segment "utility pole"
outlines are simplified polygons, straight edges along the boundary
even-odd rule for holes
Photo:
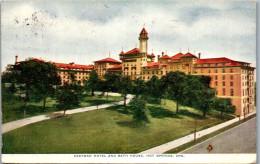
[[[197,120],[195,120],[194,123],[195,124],[194,129],[195,133],[194,131],[194,142],[196,142],[196,132]]]

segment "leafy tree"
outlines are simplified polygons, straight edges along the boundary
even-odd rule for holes
[[[206,112],[207,114],[210,110],[213,102],[213,98],[215,95],[215,89],[210,89],[212,88],[208,89],[198,90],[195,98],[194,99],[193,104],[194,108],[199,110],[203,113],[203,117],[206,117]]]
[[[132,82],[129,76],[124,76],[120,78],[120,81],[118,81],[117,86],[119,87],[118,90],[119,88],[119,93],[121,93],[123,95],[124,99],[124,106],[126,106],[126,100],[127,94],[131,93],[132,89]]]
[[[25,107],[26,108],[27,103],[32,95],[44,98],[44,106],[45,108],[47,94],[48,95],[52,93],[53,93],[53,86],[55,85],[59,85],[60,83],[60,78],[57,73],[57,67],[49,62],[45,62],[37,59],[30,58],[13,66],[8,68],[7,71],[12,75],[10,75],[12,78],[12,82],[18,84],[19,88],[24,92],[24,117],[26,113]]]
[[[160,101],[163,94],[162,85],[160,84],[162,84],[158,77],[154,75],[150,80],[146,82],[146,92],[148,96],[153,98],[153,101],[156,101],[160,99]]]
[[[132,93],[135,94],[136,97],[140,97],[138,96],[145,94],[146,90],[146,86],[144,80],[143,80],[140,78],[137,79],[133,81],[133,86]]]
[[[187,86],[184,93],[185,97],[184,101],[183,102],[184,105],[193,107],[198,110],[200,110],[205,118],[206,114],[207,113],[210,111],[212,103],[213,103],[213,99],[215,95],[215,89],[212,89],[210,86],[211,77],[201,76],[188,75],[187,81]]]
[[[183,102],[185,98],[185,94],[187,87],[187,77],[184,73],[177,71],[175,72],[171,72],[167,75],[165,83],[166,83],[168,87],[167,88],[167,94],[169,98],[175,101],[176,101],[176,112],[178,115],[179,109],[179,104]]]
[[[39,61],[37,67],[37,71],[41,72],[41,74],[38,80],[33,86],[35,92],[33,92],[33,94],[38,96],[39,98],[44,100],[43,102],[43,106],[45,109],[46,105],[46,100],[48,96],[53,95],[55,94],[55,88],[53,87],[61,84],[60,76],[59,78],[57,67],[49,62],[47,62]]]
[[[79,103],[77,91],[75,91],[75,86],[72,84],[65,83],[64,86],[62,86],[60,87],[58,92],[57,93],[57,100],[58,104],[57,105],[57,109],[65,111],[64,112],[64,117],[65,115],[66,110],[70,109],[74,106],[80,105],[79,104]]]
[[[103,87],[105,91],[109,91],[118,92],[118,87],[117,85],[120,80],[121,76],[120,78],[120,75],[112,73],[106,73],[104,76],[105,81],[104,82],[104,86],[106,87]]]
[[[236,109],[234,105],[233,106],[230,98],[219,98],[215,97],[213,100],[212,107],[214,109],[221,112],[221,116],[223,113],[223,112],[228,113],[234,114],[232,113],[234,113]]]
[[[142,121],[149,122],[149,120],[146,113],[146,105],[145,101],[144,101],[140,98],[134,97],[136,98],[133,98],[129,104],[130,111],[132,111],[133,117],[134,120],[142,122]]]
[[[94,96],[94,91],[98,89],[99,89],[100,85],[100,77],[99,79],[98,75],[94,69],[90,74],[89,78],[87,82],[87,88],[91,89],[91,95]]]

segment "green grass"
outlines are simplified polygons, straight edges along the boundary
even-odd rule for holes
[[[16,96],[11,95],[13,94],[2,93],[2,122],[4,123],[24,118],[23,109],[24,111],[24,101],[20,98]],[[26,117],[30,117],[38,115],[51,113],[57,111],[56,104],[56,99],[54,98],[48,97],[46,103],[46,108],[43,108],[43,100],[39,101],[32,100],[27,103],[26,112]],[[92,97],[85,95],[80,102],[79,106],[74,106],[73,109],[77,108],[90,106],[97,105],[97,99],[99,100],[98,103],[101,104],[109,103],[113,102],[122,101],[124,97],[118,96],[108,96],[108,100],[107,102],[107,97],[106,95],[101,97],[96,95]]]
[[[226,131],[239,125],[255,117],[257,115],[253,115],[249,117],[238,122],[232,124],[228,126],[214,132],[200,138],[195,141],[197,142],[192,141],[178,147],[173,149],[166,152],[164,153],[167,154],[171,154],[178,153],[184,150],[197,144],[202,142],[219,134]]]
[[[229,116],[220,117],[218,113],[212,113],[203,118],[201,113],[191,108],[185,107],[180,107],[180,112],[177,116],[175,113],[175,103],[171,101],[167,100],[165,105],[148,104],[148,116],[151,123],[139,123],[132,120],[132,116],[127,112],[123,106],[115,106],[103,109],[70,115],[65,117],[57,118],[36,123],[11,131],[2,136],[3,143],[2,152],[5,153],[137,153],[145,150],[165,143],[194,132],[194,120],[196,119],[198,123],[196,128],[199,130],[215,125],[232,118]]]

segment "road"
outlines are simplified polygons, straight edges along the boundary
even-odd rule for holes
[[[205,154],[210,153],[256,153],[256,135],[257,137],[256,130],[256,117],[255,117],[244,123],[214,137],[194,146],[183,151],[179,153],[181,154],[185,154],[186,153],[190,154],[203,153]],[[213,150],[210,152],[208,152],[207,148],[209,145],[213,145]]]

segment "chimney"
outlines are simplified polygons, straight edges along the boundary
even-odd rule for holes
[[[164,52],[162,52],[162,56],[164,56]]]
[[[18,56],[16,54],[15,59],[15,65],[18,61]]]
[[[160,55],[157,55],[157,58],[159,62]]]
[[[201,53],[199,53],[198,56],[199,60],[201,57]]]

